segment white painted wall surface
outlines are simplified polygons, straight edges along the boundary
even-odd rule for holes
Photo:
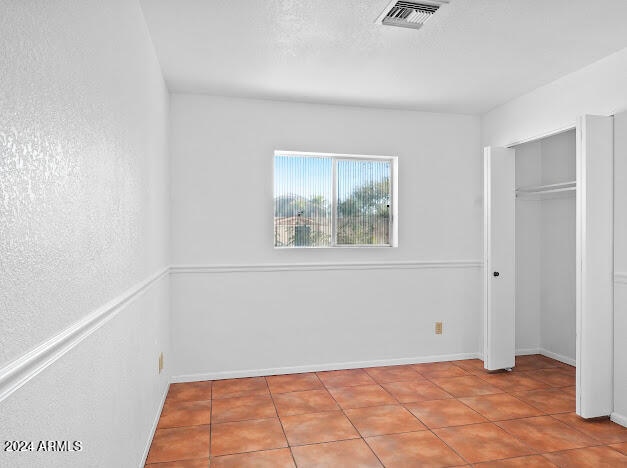
[[[573,192],[541,196],[521,196],[517,198],[516,211],[517,286],[516,295],[516,348],[522,354],[541,350],[572,362],[575,358],[576,311],[575,304],[575,200]],[[516,146],[517,187],[559,183],[575,180],[575,137],[574,130],[540,140]]]
[[[173,373],[176,380],[197,380],[356,367],[428,361],[443,355],[458,355],[462,358],[479,351],[481,280],[479,268],[454,269],[402,269],[225,273],[177,273],[172,276],[172,335],[175,360]],[[444,321],[444,333],[441,337],[434,334],[434,321]]]
[[[540,348],[558,357],[567,358],[566,362],[574,362],[576,357],[576,245],[576,214],[574,194],[550,198],[541,202],[541,275],[541,297]]]
[[[171,98],[172,140],[172,244],[174,265],[237,265],[466,260],[479,261],[481,255],[482,188],[478,117],[236,99],[174,94]],[[174,376],[321,364],[479,351],[480,271],[475,269],[417,270],[397,268],[372,272],[206,273],[176,274],[172,283],[173,344],[177,360]],[[275,149],[399,156],[399,248],[273,250],[272,157]],[[439,316],[444,322],[444,335],[435,341],[433,326]],[[303,342],[305,330],[318,331],[313,335]]]
[[[540,251],[541,273],[541,301],[540,348],[558,357],[564,357],[572,361],[576,358],[576,221],[575,192],[567,192],[550,196],[544,196],[541,202],[541,247]],[[543,139],[541,143],[542,158],[541,184],[552,184],[575,180],[576,137],[574,130]]]
[[[585,114],[610,115],[627,109],[627,48],[551,83],[535,90],[494,109],[482,117],[482,145],[504,145],[517,141],[526,139],[569,126],[574,125],[577,116]],[[615,318],[614,333],[614,411],[622,417],[627,425],[627,377],[624,372],[626,364],[622,357],[627,355],[627,329],[623,316],[627,306],[626,295],[621,291],[625,284],[619,285],[617,281],[615,285],[614,312]],[[620,272],[621,265],[627,265],[627,258],[622,255],[627,249],[621,242],[627,229],[627,220],[623,219],[626,206],[621,206],[621,198],[626,199],[621,187],[625,176],[621,161],[622,151],[615,149],[615,173],[617,191],[615,195],[615,271]]]
[[[614,313],[614,411],[622,420],[622,425],[627,425],[627,111],[614,116],[614,176],[615,180],[614,187],[614,269],[618,274],[615,282]]]
[[[479,118],[468,116],[440,114],[211,97],[200,95],[173,94],[171,98],[172,140],[172,251],[174,264],[242,264],[326,261],[446,259],[479,259],[481,254],[481,170],[479,144]],[[395,249],[285,249],[276,251],[273,247],[273,152],[278,149],[300,151],[399,156],[399,247]]]
[[[522,354],[536,352],[540,347],[540,319],[542,310],[540,293],[542,264],[541,259],[541,201],[530,197],[516,197],[516,319],[515,323],[516,331],[516,352]],[[542,173],[541,156],[542,158],[541,146],[540,142],[532,142],[516,147],[516,187],[520,187],[540,185]]]
[[[614,201],[615,213],[614,222],[615,232],[614,239],[615,257],[614,259],[615,263],[614,267],[616,272],[627,273],[627,112],[623,112],[616,115],[614,119],[614,151],[615,155],[614,160],[614,177],[615,181],[614,186],[615,192]]]
[[[72,350],[0,403],[0,432],[4,440],[20,440],[36,442],[42,440],[81,441],[84,449],[80,452],[42,452],[0,453],[0,466],[15,468],[124,467],[135,468],[142,466],[168,385],[171,354],[168,310],[169,296],[168,277],[164,276],[143,295],[121,310],[117,316],[88,337]],[[165,354],[166,372],[157,375],[157,356],[162,350]]]
[[[168,217],[167,92],[137,1],[65,1],[3,2],[0,18],[1,41],[0,114],[0,370],[42,342],[60,332],[168,264]],[[28,440],[83,440],[84,451],[71,454],[0,453],[0,466],[25,467],[50,466],[138,466],[167,382],[167,373],[156,375],[158,349],[168,353],[168,281],[163,278],[82,343],[0,403],[0,431],[3,439]]]
[[[599,61],[517,98],[482,115],[482,145],[507,145],[514,142],[536,137],[555,130],[575,125],[576,117],[583,114],[608,115],[627,109],[627,47]]]

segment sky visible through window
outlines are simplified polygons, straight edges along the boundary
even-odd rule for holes
[[[274,174],[274,196],[289,195],[297,195],[307,198],[322,196],[330,202],[332,195],[332,158],[309,156],[304,157],[294,156],[276,156]],[[341,202],[350,196],[354,190],[365,183],[381,181],[389,176],[390,165],[388,161],[372,161],[338,160],[338,175],[345,175],[338,185],[338,197]]]
[[[321,196],[330,201],[332,196],[332,159],[323,157],[275,156],[274,196],[297,195],[307,198],[317,196]]]

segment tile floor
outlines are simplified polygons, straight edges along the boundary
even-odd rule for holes
[[[175,384],[171,386],[148,457],[147,466],[153,468],[243,467],[412,467],[416,466],[545,467],[627,467],[627,429],[606,420],[584,421],[575,415],[575,371],[572,367],[539,355],[517,357],[514,371],[491,374],[485,372],[481,361],[473,360],[202,382]]]

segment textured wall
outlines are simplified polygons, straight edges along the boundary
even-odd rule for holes
[[[0,452],[0,467],[23,468],[135,468],[142,466],[144,451],[150,441],[152,424],[159,413],[160,404],[168,383],[171,355],[169,344],[169,298],[168,277],[164,276],[143,295],[122,310],[120,314],[82,342],[74,349],[0,403],[0,437],[5,440],[37,441],[41,440],[80,441],[84,444],[82,452]],[[164,373],[157,375],[157,357],[160,350],[166,354],[166,368]]]
[[[1,15],[0,80],[0,257],[2,267],[0,281],[0,365],[16,357],[132,285],[166,263],[165,191],[166,166],[162,163],[168,128],[164,116],[165,89],[137,3],[133,1],[63,1],[3,1]]]
[[[82,0],[34,1],[0,0],[0,368],[168,264],[168,218],[167,93],[137,0]],[[158,281],[142,300],[125,309],[110,323],[0,405],[0,431],[3,439],[27,437],[55,439],[68,435],[85,438],[86,449],[80,456],[63,461],[42,457],[41,466],[137,466],[165,381],[155,375],[157,349],[167,347],[168,294],[167,281]],[[3,452],[0,466],[39,466],[26,456],[8,459]],[[141,323],[139,315],[151,323]]]

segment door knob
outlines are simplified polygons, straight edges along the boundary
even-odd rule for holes
[[[493,271],[493,276],[496,277],[497,277],[501,274],[497,271],[495,271],[494,273]]]

